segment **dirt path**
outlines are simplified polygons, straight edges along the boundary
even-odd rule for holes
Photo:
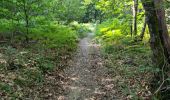
[[[77,49],[77,54],[71,62],[70,60],[70,66],[64,71],[65,75],[63,75],[67,78],[67,82],[63,82],[64,93],[57,99],[62,100],[118,100],[116,99],[115,99],[114,94],[115,94],[113,81],[114,81],[108,73],[108,69],[107,68],[103,66],[103,62],[102,58],[100,54],[99,45],[97,45],[91,42],[92,39],[91,38],[93,35],[93,33],[89,33],[88,37],[85,38],[80,41],[78,51]]]

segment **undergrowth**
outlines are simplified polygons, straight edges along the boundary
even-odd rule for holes
[[[151,99],[152,94],[150,90],[150,82],[153,76],[153,73],[157,71],[157,69],[153,66],[151,58],[152,53],[151,52],[150,47],[148,42],[149,36],[148,34],[145,34],[144,41],[140,42],[135,42],[131,36],[127,34],[129,30],[123,30],[126,29],[126,25],[120,25],[121,23],[117,20],[112,20],[112,24],[110,21],[102,23],[97,26],[96,35],[96,39],[95,37],[96,42],[99,42],[102,46],[102,53],[105,59],[106,59],[105,64],[110,70],[110,73],[114,75],[113,80],[115,77],[116,81],[116,87],[118,87],[117,91],[121,91],[117,94],[123,96],[119,98],[134,100],[142,100]]]
[[[150,88],[150,81],[153,76],[152,77],[153,74],[156,70],[152,64],[152,62],[150,58],[151,54],[150,48],[146,45],[141,44],[133,45],[129,46],[121,44],[122,45],[108,45],[103,47],[103,54],[106,60],[106,66],[110,69],[111,73],[115,75],[115,77],[119,77],[119,79],[117,82],[117,84],[122,94],[125,98],[134,100],[139,99],[149,99],[152,94],[151,95]]]
[[[49,25],[43,25],[35,27],[29,28],[29,33],[28,35],[29,39],[28,43],[23,42],[25,38],[25,35],[15,35],[12,42],[6,42],[0,45],[0,96],[1,98],[13,100],[18,99],[24,99],[29,98],[35,99],[38,95],[47,96],[52,95],[47,92],[42,92],[48,87],[50,86],[47,85],[53,85],[57,83],[57,82],[61,78],[50,78],[54,76],[58,76],[52,74],[58,74],[58,71],[63,69],[63,68],[67,66],[67,62],[71,57],[71,56],[76,49],[79,35],[77,30],[67,26],[55,24],[56,23],[52,23]],[[3,36],[4,40],[9,39],[10,35],[6,36]],[[6,33],[5,28],[1,33]],[[55,91],[61,87],[56,88],[54,87]],[[47,83],[47,79],[49,81],[51,83]],[[56,82],[51,82],[50,81],[54,81]],[[35,92],[38,91],[40,92]]]

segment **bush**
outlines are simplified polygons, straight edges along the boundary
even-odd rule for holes
[[[69,49],[74,50],[76,48],[77,38],[76,31],[75,31],[68,27],[63,25],[53,24],[49,25],[44,25],[34,28],[31,29],[31,34],[29,34],[29,38],[34,39],[32,40],[36,40],[40,42],[46,46],[46,47],[51,48],[60,49],[65,48],[67,50],[71,50]]]
[[[105,42],[110,43],[112,44],[113,42],[117,43],[118,42],[125,37],[125,36],[122,31],[122,27],[120,21],[117,19],[110,19],[102,23],[97,25],[96,32],[96,36],[100,39],[101,39],[103,44],[105,44]]]

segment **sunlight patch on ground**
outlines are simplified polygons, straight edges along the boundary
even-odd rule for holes
[[[96,94],[103,95],[101,94],[106,94],[106,92],[102,92],[98,89],[100,88],[95,88],[95,89],[94,93]]]
[[[83,71],[89,72],[90,72],[90,71],[86,69],[86,70]]]
[[[109,78],[108,78],[104,78],[103,77],[102,82],[112,82],[116,80]]]
[[[75,90],[76,89],[81,91],[83,88],[74,86],[68,86],[71,90]]]
[[[22,54],[20,55],[26,54],[29,52],[23,51],[19,53]]]
[[[7,62],[4,58],[3,60],[3,55],[4,54],[0,53],[0,64],[6,64]]]
[[[79,78],[75,77],[71,77],[73,78],[69,78],[74,81],[79,80]]]
[[[90,91],[91,89],[83,87],[74,86],[70,86],[68,85],[63,87],[66,89],[67,88],[73,90],[84,91],[82,90]]]
[[[59,96],[57,100],[65,100],[66,99],[65,96]]]
[[[105,86],[107,90],[113,89],[114,88],[114,84],[110,84]]]
[[[7,64],[7,61],[4,59],[0,59],[0,64]]]
[[[87,98],[84,100],[96,100],[95,97],[91,97],[93,98]]]

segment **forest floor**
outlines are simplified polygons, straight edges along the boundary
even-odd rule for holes
[[[117,93],[115,89],[114,81],[116,81],[116,77],[114,80],[111,74],[109,74],[109,70],[104,66],[104,61],[100,53],[100,45],[93,43],[92,40],[93,33],[89,33],[88,36],[80,40],[79,47],[75,55],[72,60],[69,61],[69,66],[64,70],[63,77],[65,77],[66,78],[62,85],[64,90],[64,91],[60,97],[57,99],[62,100],[118,100],[115,96]]]
[[[125,41],[125,42],[108,45],[104,42],[105,43],[96,44],[100,42],[93,32],[87,34],[87,36],[79,40],[78,47],[70,51],[66,49],[67,45],[60,50],[44,49],[44,47],[40,48],[42,45],[41,43],[34,46],[22,47],[13,47],[8,44],[5,45],[0,48],[0,100],[66,100],[139,100],[150,100],[151,93],[148,88],[149,86],[150,78],[152,78],[152,72],[155,71],[152,66],[150,54],[151,54],[149,46],[146,44],[141,43],[135,44],[124,44],[129,42]],[[70,48],[75,47],[65,41],[64,44],[68,44]],[[93,26],[91,30],[94,31]],[[77,39],[75,44],[77,46]],[[70,39],[68,38],[64,38],[65,39]],[[73,43],[76,41],[72,41]]]

